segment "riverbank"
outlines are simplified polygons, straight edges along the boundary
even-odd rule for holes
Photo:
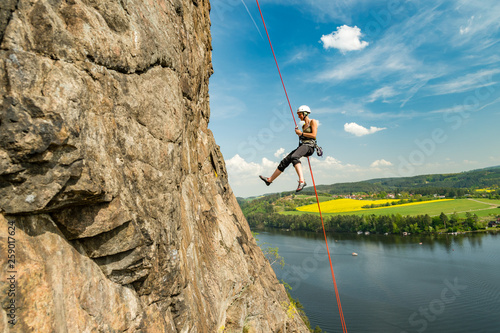
[[[467,213],[465,218],[459,218],[457,214],[447,215],[442,213],[438,216],[431,217],[427,214],[414,216],[390,215],[342,215],[324,216],[323,223],[316,214],[285,215],[277,213],[253,213],[246,216],[248,222],[251,228],[272,228],[284,230],[298,230],[318,232],[322,232],[323,226],[327,232],[342,233],[353,233],[388,234],[402,235],[407,234],[424,234],[457,233],[476,231],[496,230],[493,228],[488,228],[488,223],[493,217],[481,218],[476,215],[471,213]],[[494,217],[496,222],[499,217]]]
[[[423,233],[415,234],[409,233],[391,234],[387,233],[381,234],[367,232],[347,233],[342,232],[339,234],[354,234],[369,236],[370,235],[380,235],[387,236],[387,235],[404,237],[414,235],[432,236],[433,235],[448,235],[479,234],[488,234],[486,233],[496,234],[500,232],[500,228],[488,228],[484,229],[469,231],[452,232],[440,231],[429,233]],[[324,232],[321,230],[317,230],[313,231],[307,230],[293,230],[288,228],[281,228],[267,227],[260,225],[262,226],[251,227],[252,232],[270,231],[271,230],[288,232],[297,231],[304,231],[313,232],[318,234],[322,234]],[[340,233],[336,232],[327,231],[327,234],[330,235],[338,234]]]

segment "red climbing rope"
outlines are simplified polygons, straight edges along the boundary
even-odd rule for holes
[[[327,239],[326,231],[325,230],[324,223],[320,206],[319,199],[317,192],[310,161],[308,156],[307,157],[312,180],[317,202],[323,230],[327,251],[330,264],[332,278],[334,286],[335,293],[338,306],[343,332],[347,333],[347,330],[343,314],[343,312],[339,295],[332,263],[328,244]]]
[[[281,73],[275,53],[271,41],[265,22],[260,6],[258,0],[256,0],[262,20],[271,49],[278,71],[281,81],[287,100],[292,116],[294,123],[295,123],[295,127],[297,127],[297,123],[295,119],[294,113],[289,99],[283,79]]]
[[[347,333],[347,328],[345,322],[339,294],[337,287],[333,266],[331,258],[323,219],[316,187],[312,169],[309,157],[307,157],[312,180],[315,193],[318,205],[318,208],[322,225],[329,260],[336,298],[337,303],[342,326],[343,333]],[[257,4],[262,20],[268,39],[278,71],[288,103],[296,128],[297,124],[289,98],[286,89],[277,60],[271,41],[265,22],[260,6],[259,2],[260,1],[256,0]]]

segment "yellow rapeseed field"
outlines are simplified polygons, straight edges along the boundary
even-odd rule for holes
[[[495,191],[495,189],[487,188],[483,189],[477,189],[474,191],[481,193],[490,193]]]
[[[327,213],[338,213],[358,211],[366,210],[367,208],[361,208],[364,206],[373,204],[378,205],[394,202],[395,201],[400,201],[395,199],[371,200],[340,199],[336,199],[320,203],[322,212]],[[375,208],[368,208],[370,209],[383,209],[391,207],[397,207],[414,205],[425,204],[434,201],[418,201],[420,202],[415,202],[403,204],[395,206],[387,206]],[[304,206],[298,207],[297,210],[307,212],[318,212],[317,204],[312,204]],[[439,201],[445,201],[452,200],[454,199],[445,199]]]

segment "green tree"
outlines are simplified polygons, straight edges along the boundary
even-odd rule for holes
[[[387,192],[383,191],[381,191],[378,195],[379,198],[383,198],[382,199],[387,197]]]
[[[451,227],[453,227],[454,228],[458,222],[458,214],[455,212],[454,212],[449,220],[449,221],[451,225]]]
[[[443,212],[442,211],[439,217],[439,218],[445,229],[446,229],[446,224],[448,221],[448,216]]]
[[[417,223],[413,223],[415,224],[411,224],[410,227],[410,232],[416,234],[420,233],[420,230]]]
[[[399,234],[400,232],[398,225],[394,222],[392,224],[392,233],[395,234]]]

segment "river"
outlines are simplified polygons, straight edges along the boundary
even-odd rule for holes
[[[500,333],[500,234],[478,233],[465,235],[401,236],[335,234],[327,237],[347,330],[351,332],[440,333],[444,332],[463,333],[477,332]],[[317,325],[327,333],[342,332],[330,268],[323,235],[309,232],[267,230],[258,232],[257,238],[262,247],[277,247],[286,264],[284,268],[273,265],[278,279],[282,279],[292,287],[291,295],[302,303],[313,328]]]

